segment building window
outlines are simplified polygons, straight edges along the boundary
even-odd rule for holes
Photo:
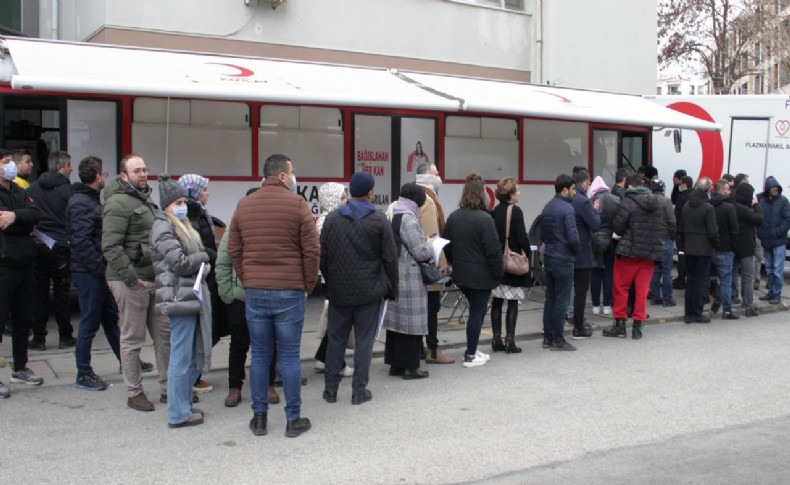
[[[460,3],[500,9],[521,12],[525,12],[525,0],[448,0],[455,3]]]
[[[680,85],[674,84],[676,85],[669,85],[668,88],[668,93],[666,94],[673,95],[679,95],[681,94]]]

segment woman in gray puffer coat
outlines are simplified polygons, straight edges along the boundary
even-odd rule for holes
[[[202,424],[204,414],[198,409],[192,407],[192,387],[201,371],[209,370],[211,349],[211,317],[210,295],[204,278],[210,270],[209,257],[198,234],[192,227],[187,217],[186,191],[167,175],[159,175],[160,206],[164,211],[157,214],[150,234],[150,245],[156,284],[156,309],[169,317],[171,346],[168,374],[168,425],[172,428]],[[197,296],[193,288],[198,277],[202,278]],[[201,266],[205,270],[200,274]]]

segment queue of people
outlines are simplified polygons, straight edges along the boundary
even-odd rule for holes
[[[222,336],[230,335],[227,408],[241,403],[247,353],[251,354],[250,377],[252,417],[248,427],[256,437],[268,434],[269,405],[280,403],[274,376],[282,377],[286,436],[297,437],[311,429],[310,419],[302,415],[300,349],[307,297],[321,279],[326,295],[322,341],[316,354],[316,370],[324,373],[323,400],[336,404],[344,376],[351,378],[350,404],[359,406],[373,399],[369,376],[374,339],[386,339],[384,358],[390,376],[413,381],[431,376],[420,364],[454,364],[438,347],[437,322],[446,281],[451,280],[468,304],[463,368],[483,367],[492,357],[479,348],[481,331],[490,307],[493,353],[520,354],[516,341],[517,311],[534,276],[529,270],[537,246],[545,293],[542,348],[554,351],[575,351],[564,331],[566,316],[573,313],[571,340],[592,338],[592,328],[585,318],[588,291],[592,291],[592,314],[613,316],[613,325],[603,330],[604,337],[626,338],[628,318],[632,319],[631,338],[641,340],[649,303],[675,306],[671,273],[674,244],[684,262],[685,323],[708,323],[720,307],[723,319],[739,319],[738,302],[748,318],[759,314],[753,299],[757,247],[764,248],[770,304],[780,304],[786,234],[790,227],[790,205],[773,176],[766,179],[763,193],[756,196],[747,176],[692,181],[687,175],[675,173],[674,205],[654,168],[646,167],[640,174],[618,169],[612,189],[582,166],[555,179],[554,192],[534,225],[538,235],[532,243],[519,202],[521,194],[515,177],[499,179],[495,193],[498,204],[491,212],[484,179],[474,172],[467,175],[458,207],[447,216],[437,196],[442,184],[435,165],[425,160],[418,166],[415,182],[406,183],[385,215],[374,207],[375,179],[369,172],[355,172],[347,185],[327,183],[318,191],[322,214],[316,224],[304,198],[295,193],[296,178],[291,158],[278,154],[265,159],[263,183],[240,200],[221,243],[214,239],[216,221],[207,210],[209,179],[196,174],[182,175],[177,182],[165,174],[159,175],[159,205],[152,201],[145,160],[133,153],[121,159],[119,177],[109,182],[99,157],[87,157],[78,164],[80,183],[70,184],[71,158],[65,151],[50,154],[50,171],[27,190],[16,181],[21,171],[12,157],[3,157],[0,184],[0,234],[4,249],[0,262],[3,290],[0,315],[11,315],[14,364],[10,382],[38,385],[44,381],[27,367],[28,348],[46,348],[46,319],[42,327],[36,286],[62,285],[74,282],[80,303],[80,327],[75,340],[70,325],[58,320],[60,347],[76,346],[77,389],[103,391],[108,385],[91,368],[91,342],[101,327],[119,363],[127,389],[127,407],[145,412],[156,408],[143,387],[142,374],[154,368],[139,357],[148,332],[153,339],[162,405],[166,403],[168,427],[178,428],[203,424],[205,413],[195,406],[199,394],[214,387],[201,378],[210,368],[212,348]],[[436,253],[433,245],[438,236],[450,242]],[[353,348],[353,366],[345,362],[347,348]],[[0,382],[0,397],[8,397],[11,390]]]

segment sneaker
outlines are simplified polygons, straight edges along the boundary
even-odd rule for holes
[[[577,340],[591,338],[592,334],[591,328],[587,324],[582,327],[574,327],[572,334],[572,339]]]
[[[576,351],[576,348],[568,342],[564,342],[564,343],[558,346],[554,345],[553,344],[550,348],[551,351]]]
[[[352,393],[352,397],[351,402],[352,405],[360,405],[372,400],[372,392],[366,388],[363,392],[356,392]]]
[[[549,339],[545,338],[544,337],[542,344],[542,348],[545,349],[549,349],[551,346],[551,342]]]
[[[1,382],[0,383],[0,398],[5,399],[9,398],[11,396],[10,389],[5,385]]]
[[[167,404],[168,400],[168,397],[166,393],[161,393],[159,402],[162,404]],[[199,403],[199,398],[197,394],[193,392],[192,399],[192,403]]]
[[[229,388],[227,397],[225,398],[224,405],[226,407],[236,407],[240,403],[242,399],[241,394],[241,390],[237,388]]]
[[[603,314],[606,315],[610,315],[612,314],[612,310],[611,306],[604,306],[603,309]]]
[[[348,365],[342,369],[340,373],[341,378],[346,377],[353,377],[354,373],[354,368]]]
[[[193,386],[193,392],[198,394],[205,393],[209,392],[213,390],[213,385],[201,379]]]
[[[204,416],[201,414],[196,412],[192,412],[191,416],[185,421],[178,423],[168,423],[168,427],[172,429],[199,425],[203,424],[204,420]]]
[[[781,305],[781,299],[782,298],[776,297],[769,300],[769,304],[774,305]]]
[[[764,295],[763,295],[758,298],[761,301],[769,301],[773,299],[774,298],[772,294],[768,293]]]
[[[686,317],[685,322],[685,323],[692,324],[708,324],[711,322],[711,318],[707,316],[704,315],[700,317]]]
[[[44,340],[38,339],[34,337],[28,342],[28,350],[41,351],[45,351],[46,349],[46,345]]]
[[[594,315],[600,315],[601,313],[601,307],[599,306],[593,306],[592,310]]]
[[[727,320],[738,320],[739,318],[740,317],[732,312],[723,312],[722,317],[722,319]]]
[[[485,365],[487,361],[485,358],[480,356],[476,354],[475,355],[465,354],[464,357],[463,367],[468,368],[476,367]]]
[[[325,371],[325,363],[324,363],[320,361],[316,361],[314,365],[314,369],[316,373],[324,373]]]
[[[141,372],[144,373],[148,373],[152,372],[154,367],[152,363],[143,361],[141,359]]]
[[[741,304],[742,301],[740,297],[736,297],[732,298],[732,304]]]
[[[64,337],[60,337],[59,344],[59,349],[63,349],[74,348],[76,345],[76,339],[72,336],[66,336]]]
[[[663,303],[663,307],[673,307],[677,306],[677,305],[676,301],[672,300]]]
[[[663,304],[663,300],[661,298],[651,297],[650,300],[651,303],[655,305],[661,305]]]
[[[759,316],[759,312],[756,309],[752,308],[747,308],[744,314],[745,317],[754,317]]]
[[[154,411],[155,408],[153,403],[148,399],[144,392],[142,392],[132,397],[128,398],[127,403],[128,407],[137,411],[145,412],[149,412]]]
[[[716,300],[711,304],[710,311],[713,313],[717,313],[721,305],[720,301]]]
[[[98,376],[95,373],[91,372],[92,373],[80,376],[76,379],[75,388],[90,391],[103,391],[107,389],[107,384]]]
[[[480,357],[484,359],[486,362],[490,361],[490,355],[477,350],[475,355]]]
[[[22,383],[30,385],[41,385],[43,382],[43,378],[34,373],[27,367],[20,371],[13,372],[11,375],[11,383]]]
[[[437,348],[438,349],[428,349],[425,359],[426,363],[431,364],[451,364],[455,363],[455,358],[450,357],[441,350]]]

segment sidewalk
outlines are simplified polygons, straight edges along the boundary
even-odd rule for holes
[[[48,350],[41,352],[29,351],[29,367],[44,378],[45,386],[73,385],[76,377],[76,367],[73,349],[61,350],[57,348],[57,329],[52,317],[48,326],[49,333],[47,343]],[[460,309],[452,310],[459,292],[449,292],[439,315],[439,335],[440,347],[446,349],[465,349],[466,339],[464,321],[459,321]],[[517,341],[528,341],[542,338],[543,288],[537,286],[521,304],[517,328]],[[311,296],[308,300],[301,347],[302,363],[312,363],[320,341],[317,336],[319,318],[323,307],[323,296]],[[93,343],[92,364],[95,372],[109,383],[122,383],[118,362],[100,329]],[[647,311],[649,315],[648,326],[683,321],[684,298],[682,290],[673,290],[677,306],[669,308],[648,303]],[[783,305],[770,305],[757,299],[765,293],[763,282],[760,290],[755,292],[754,298],[761,314],[785,311],[790,300],[790,285],[784,284]],[[213,348],[211,371],[227,370],[229,337],[225,337]],[[588,300],[586,317],[594,330],[594,338],[602,338],[600,330],[613,322],[610,316],[592,315],[592,307]],[[6,360],[5,369],[0,370],[0,381],[7,382],[10,371],[11,349],[11,336],[5,335],[0,346],[0,357]],[[489,346],[491,339],[490,320],[487,316],[484,323],[480,343],[482,351]],[[150,337],[141,354],[144,360],[155,363]],[[384,344],[376,341],[373,349],[374,358],[383,356]],[[78,314],[73,314],[72,321],[76,333],[79,323]],[[713,316],[712,325],[721,317],[721,311]],[[528,345],[524,352],[531,352],[539,347]],[[649,339],[649,327],[644,338]],[[741,317],[741,321],[752,320]]]

